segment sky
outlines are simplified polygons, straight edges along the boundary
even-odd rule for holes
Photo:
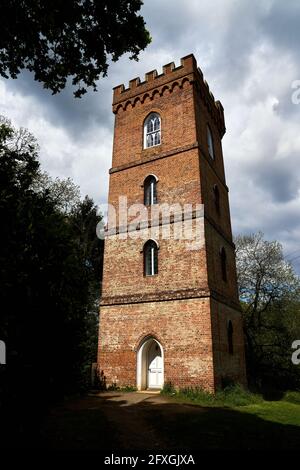
[[[296,80],[300,80],[300,0],[189,0],[185,2],[177,0],[145,0],[141,11],[153,41],[140,55],[139,62],[131,61],[127,54],[109,67],[108,76],[100,80],[97,94],[90,90],[82,99],[74,99],[72,87],[54,96],[35,81],[29,72],[21,73],[19,79],[0,80],[0,113],[11,119],[14,125],[28,128],[39,140],[41,167],[54,177],[71,178],[80,186],[82,194],[91,196],[97,204],[106,203],[108,190],[108,171],[111,165],[114,116],[111,110],[112,88],[137,76],[143,78],[145,73],[156,68],[160,74],[163,65],[173,61],[179,66],[181,57],[193,53],[214,95],[224,106],[227,131],[223,139],[223,147],[227,184],[229,185],[233,235],[262,231],[267,239],[280,241],[288,258],[300,273],[300,105],[292,102]]]

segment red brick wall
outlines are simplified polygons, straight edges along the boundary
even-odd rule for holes
[[[137,348],[143,338],[150,334],[154,335],[163,347],[164,353],[164,376],[165,382],[171,381],[176,387],[197,386],[214,391],[214,380],[211,325],[210,318],[210,299],[193,299],[168,302],[154,302],[116,306],[102,307],[100,325],[102,333],[99,340],[99,368],[104,371],[108,385],[114,383],[119,386],[136,385],[136,374]]]
[[[181,84],[172,84],[172,89],[166,88],[161,90],[154,95],[152,101],[147,95],[142,104],[139,99],[133,107],[130,102],[125,109],[119,108],[116,114],[115,123],[113,154],[113,167],[116,167],[166,152],[182,146],[183,141],[185,146],[196,141],[196,134],[193,101],[193,87],[187,80]],[[160,114],[162,126],[161,145],[159,146],[146,149],[143,148],[143,123],[145,119],[151,112],[156,112]]]
[[[157,194],[158,202],[170,204],[178,202],[181,204],[190,203],[194,204],[201,203],[200,179],[199,168],[199,159],[198,148],[188,150],[163,158],[148,162],[137,166],[113,173],[110,176],[109,203],[117,207],[120,195],[126,196],[128,200],[128,206],[136,203],[143,204],[144,200],[144,189],[143,184],[145,179],[149,174],[153,174],[158,178],[157,187]]]
[[[243,385],[247,386],[245,363],[244,347],[243,328],[240,312],[212,299],[211,304],[212,327],[213,335],[214,367],[216,386],[219,387],[222,385],[222,378],[229,378]],[[227,331],[229,319],[232,323],[233,327],[233,354],[229,354],[228,341],[228,335]]]
[[[207,257],[208,275],[210,289],[217,292],[222,295],[227,302],[234,302],[238,305],[238,297],[237,284],[235,260],[235,254],[233,246],[215,229],[213,225],[206,221],[205,226],[206,253]],[[227,281],[222,280],[222,275],[220,257],[220,250],[223,246],[226,252],[227,270]]]
[[[146,294],[156,295],[158,298],[165,293],[184,290],[197,289],[208,290],[206,257],[204,247],[199,250],[192,250],[188,249],[190,241],[174,239],[174,228],[178,224],[170,224],[171,241],[158,238],[159,242],[158,259],[158,275],[152,276],[144,276],[143,269],[143,251],[144,239],[130,239],[120,240],[118,235],[107,237],[105,244],[104,267],[102,291],[103,298],[118,296],[127,296],[138,295],[142,297]],[[144,231],[143,229],[137,235],[143,235]]]
[[[163,73],[159,75],[154,71],[147,74],[144,82],[134,79],[127,90],[120,86],[114,89],[113,111],[116,115],[112,167],[110,171],[109,202],[116,207],[119,196],[127,196],[129,205],[143,202],[144,194],[143,181],[151,173],[158,178],[157,189],[158,203],[204,203],[205,217],[202,221],[205,243],[197,250],[187,250],[187,241],[155,237],[159,243],[158,274],[152,277],[143,275],[143,230],[134,233],[139,237],[120,240],[117,235],[107,237],[105,245],[102,307],[100,311],[99,368],[104,372],[108,384],[136,385],[136,360],[137,348],[143,338],[153,334],[161,344],[164,352],[164,382],[171,381],[176,387],[199,386],[212,391],[222,383],[222,377],[229,376],[245,384],[245,368],[242,323],[238,304],[234,247],[232,241],[228,195],[225,177],[221,140],[225,130],[224,118],[222,105],[214,100],[193,56],[187,56],[176,69],[171,63],[163,68]],[[148,149],[143,149],[143,123],[149,112],[157,112],[161,115],[162,131],[161,145]],[[221,280],[220,249],[223,245],[226,249],[228,281]],[[226,326],[230,318],[233,324],[234,355],[229,355]],[[213,161],[208,153],[207,136],[207,122],[213,135],[215,157]],[[214,183],[218,185],[220,196],[220,214],[216,210],[213,194]],[[171,234],[176,225],[171,223]]]

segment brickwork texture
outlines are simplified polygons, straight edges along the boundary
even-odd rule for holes
[[[103,284],[100,312],[98,366],[108,385],[137,386],[137,357],[139,349],[146,338],[155,338],[163,348],[164,383],[170,382],[176,387],[199,387],[213,392],[229,379],[246,385],[245,364],[242,319],[238,299],[234,246],[232,240],[228,192],[226,185],[222,150],[222,138],[225,132],[224,114],[222,104],[215,100],[193,55],[182,58],[179,68],[172,63],[165,65],[161,74],[154,71],[147,73],[143,82],[138,78],[131,80],[127,89],[122,85],[114,88],[113,105],[115,120],[113,152],[109,186],[109,203],[116,208],[119,196],[127,196],[128,205],[144,203],[144,179],[151,174],[157,178],[157,199],[159,203],[204,204],[204,215],[201,220],[202,244],[197,248],[188,250],[186,241],[175,238],[176,222],[170,222],[170,239],[162,238],[162,226],[158,226],[156,239],[158,246],[158,275],[144,276],[143,258],[144,229],[136,231],[135,235],[122,239],[118,235],[121,225],[119,218],[112,222],[109,215],[109,227],[116,225],[117,234],[107,233],[105,241]],[[152,112],[159,113],[161,120],[161,145],[144,149],[143,130],[145,118]],[[214,159],[208,154],[207,125],[213,136]],[[226,253],[226,279],[223,279],[220,254],[223,247]],[[228,327],[230,321],[233,328],[231,352],[228,342]],[[219,192],[219,205],[215,204],[215,187]]]

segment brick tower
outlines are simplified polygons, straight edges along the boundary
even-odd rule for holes
[[[163,383],[170,382],[176,387],[198,387],[214,392],[227,378],[246,385],[242,322],[238,298],[234,248],[232,237],[227,187],[225,178],[221,140],[225,132],[223,106],[215,100],[192,54],[181,59],[181,65],[176,68],[173,63],[165,65],[161,74],[155,70],[147,73],[143,82],[138,78],[131,80],[127,89],[122,85],[114,88],[113,105],[115,120],[112,166],[110,171],[109,204],[116,209],[120,206],[120,196],[127,201],[128,208],[127,219],[110,209],[105,241],[104,264],[100,322],[98,365],[107,385],[134,386],[139,389],[161,388]],[[177,216],[178,208],[192,203],[189,220],[194,228],[198,222],[202,230],[201,242],[192,246],[184,239],[174,235],[181,221]],[[168,222],[160,215],[155,224],[149,215],[162,205],[177,205]],[[143,211],[138,225],[132,224],[135,204],[142,205]],[[162,229],[169,229],[169,236],[162,236]],[[194,209],[204,204],[204,212]]]

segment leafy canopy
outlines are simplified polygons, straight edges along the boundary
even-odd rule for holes
[[[20,71],[25,68],[34,73],[35,79],[41,83],[55,94],[65,88],[68,78],[72,78],[72,84],[77,87],[74,93],[74,97],[80,97],[87,91],[86,87],[92,87],[96,92],[96,81],[107,74],[109,57],[115,62],[125,53],[131,53],[130,58],[137,60],[140,51],[145,49],[151,40],[142,17],[137,14],[142,4],[142,0],[112,0],[108,1],[96,0],[3,0],[0,5],[1,26],[0,31],[0,74],[6,78],[16,78]]]
[[[19,414],[14,399],[25,414],[31,400],[37,401],[36,391],[40,386],[44,393],[39,394],[40,406],[45,406],[56,397],[79,390],[88,385],[91,363],[96,361],[98,308],[100,290],[103,241],[96,238],[96,226],[101,218],[93,201],[87,197],[83,201],[78,198],[78,188],[69,180],[54,180],[42,173],[39,166],[37,144],[33,136],[27,131],[14,129],[9,120],[0,116],[0,217],[3,225],[0,234],[0,300],[2,308],[0,319],[1,338],[7,344],[8,382],[0,370],[0,415],[3,401],[9,403],[16,414],[9,417],[17,430],[20,419],[28,419]],[[30,419],[33,423],[33,414],[39,414],[37,403],[32,403]],[[26,382],[26,394],[21,384]]]
[[[263,233],[259,232],[255,234],[239,236],[235,239],[236,246],[237,266],[238,279],[240,299],[247,307],[247,311],[251,316],[251,321],[260,320],[262,314],[268,307],[281,300],[291,297],[295,297],[300,285],[299,278],[294,272],[292,267],[284,258],[281,244],[276,241],[270,241],[264,240]]]
[[[291,358],[292,351],[291,346],[292,342],[300,336],[300,281],[292,267],[284,258],[282,247],[279,242],[265,240],[261,232],[254,234],[238,236],[235,240],[236,245],[237,269],[240,297],[243,313],[247,367],[249,384],[280,389],[300,387],[300,369],[292,363]]]

